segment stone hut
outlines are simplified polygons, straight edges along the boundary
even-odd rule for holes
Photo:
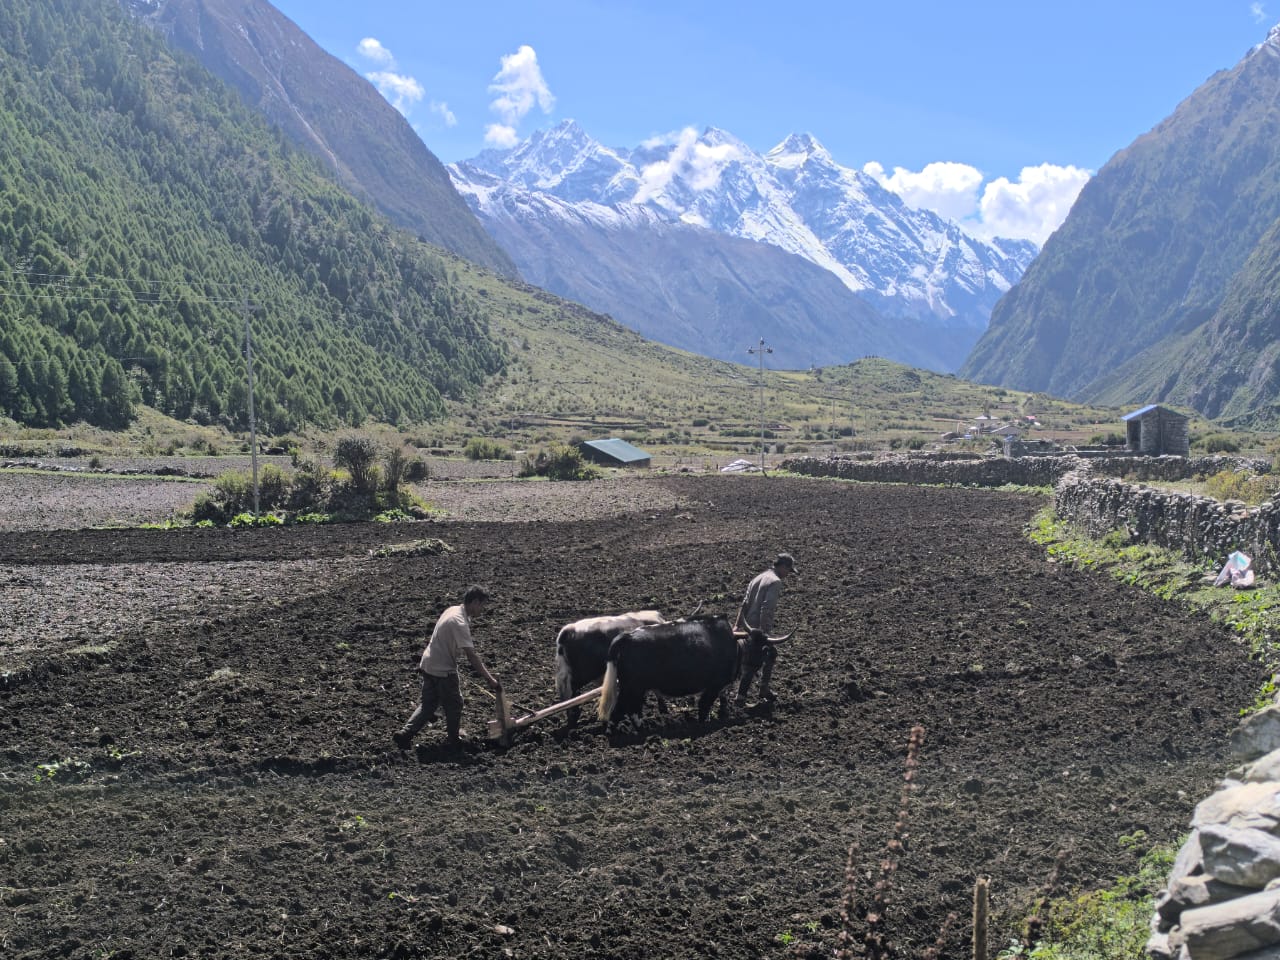
[[[1189,456],[1189,418],[1163,406],[1152,404],[1134,411],[1122,417],[1126,427],[1126,447],[1128,451],[1150,456],[1176,455]]]

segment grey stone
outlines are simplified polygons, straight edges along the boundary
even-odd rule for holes
[[[1237,960],[1280,960],[1280,945],[1273,945],[1238,956]]]
[[[1256,829],[1272,832],[1280,831],[1280,783],[1268,781],[1243,784],[1219,790],[1197,805],[1192,821],[1193,827],[1203,827],[1209,825],[1220,825],[1244,829]]]
[[[1168,881],[1170,886],[1181,878],[1201,873],[1203,872],[1203,856],[1199,838],[1199,831],[1194,829],[1190,833],[1180,849],[1171,868]]]
[[[1226,960],[1280,943],[1280,891],[1264,891],[1218,904],[1185,911],[1182,916],[1181,928],[1189,954],[1195,960]]]
[[[1280,839],[1263,830],[1235,828],[1217,825],[1207,825],[1199,829],[1199,838],[1204,860],[1204,872],[1213,878],[1224,883],[1248,887],[1259,890],[1272,880],[1280,876]]]
[[[1145,954],[1155,960],[1172,960],[1174,954],[1169,944],[1168,935],[1156,933],[1151,936],[1145,946]]]
[[[1183,878],[1170,884],[1166,898],[1158,901],[1156,911],[1158,917],[1170,924],[1175,924],[1183,911],[1223,902],[1237,897],[1249,895],[1256,892],[1256,888],[1225,883],[1207,875],[1202,874]]]
[[[1280,748],[1280,704],[1273,704],[1245,718],[1231,734],[1231,750],[1234,757],[1247,761],[1260,758]]]
[[[1245,767],[1242,773],[1243,779],[1247,782],[1257,782],[1280,781],[1280,749],[1275,749]]]

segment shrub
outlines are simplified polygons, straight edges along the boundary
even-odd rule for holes
[[[404,478],[406,482],[414,483],[426,481],[429,476],[428,466],[425,460],[419,456],[415,456],[406,463]]]
[[[546,451],[538,451],[534,457],[526,456],[519,472],[520,477],[543,476],[551,480],[589,480],[598,478],[601,474],[598,470],[585,462],[578,448],[562,446],[554,446]]]
[[[283,518],[276,514],[268,513],[259,514],[256,518],[250,511],[234,516],[228,525],[234,529],[250,527],[265,527],[282,526]]]
[[[337,483],[337,478],[330,472],[314,460],[301,460],[293,477],[286,506],[290,511],[305,512],[322,512],[327,508]]]
[[[338,439],[334,453],[334,463],[350,472],[352,485],[356,491],[366,494],[374,493],[378,486],[378,445],[372,437],[359,433],[344,435]]]
[[[284,507],[289,497],[290,489],[290,481],[283,469],[274,464],[265,464],[259,472],[259,503],[260,509],[265,510],[275,509]],[[250,486],[250,497],[252,492]]]
[[[1208,495],[1220,500],[1236,500],[1251,504],[1257,504],[1272,499],[1280,488],[1280,477],[1270,476],[1257,476],[1229,470],[1225,470],[1208,478],[1205,482],[1205,490]]]
[[[513,460],[513,454],[502,444],[496,441],[481,437],[471,437],[464,446],[463,453],[469,460]]]
[[[383,467],[383,489],[391,493],[396,493],[407,471],[410,460],[413,455],[405,446],[389,448],[384,456]]]
[[[1240,446],[1237,440],[1229,435],[1223,434],[1213,434],[1204,438],[1202,444],[1205,451],[1210,454],[1219,453],[1239,453]]]

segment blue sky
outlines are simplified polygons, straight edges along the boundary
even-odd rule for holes
[[[870,171],[909,201],[961,220],[1002,219],[988,231],[1025,235],[1041,240],[1061,220],[1083,181],[1117,151],[1160,121],[1212,73],[1232,66],[1280,20],[1280,0],[1076,0],[1063,4],[985,0],[977,5],[921,0],[913,4],[737,0],[486,0],[480,4],[424,0],[272,0],[324,48],[370,79],[405,114],[429,148],[446,163],[469,158],[487,146],[507,144],[570,117],[608,146],[627,147],[683,129],[718,126],[763,153],[794,131],[814,134],[842,166]]]

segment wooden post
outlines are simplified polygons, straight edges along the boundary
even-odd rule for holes
[[[987,960],[988,952],[988,896],[989,878],[980,877],[975,881],[973,901],[973,926],[972,939],[973,947],[972,954],[973,960]]]

